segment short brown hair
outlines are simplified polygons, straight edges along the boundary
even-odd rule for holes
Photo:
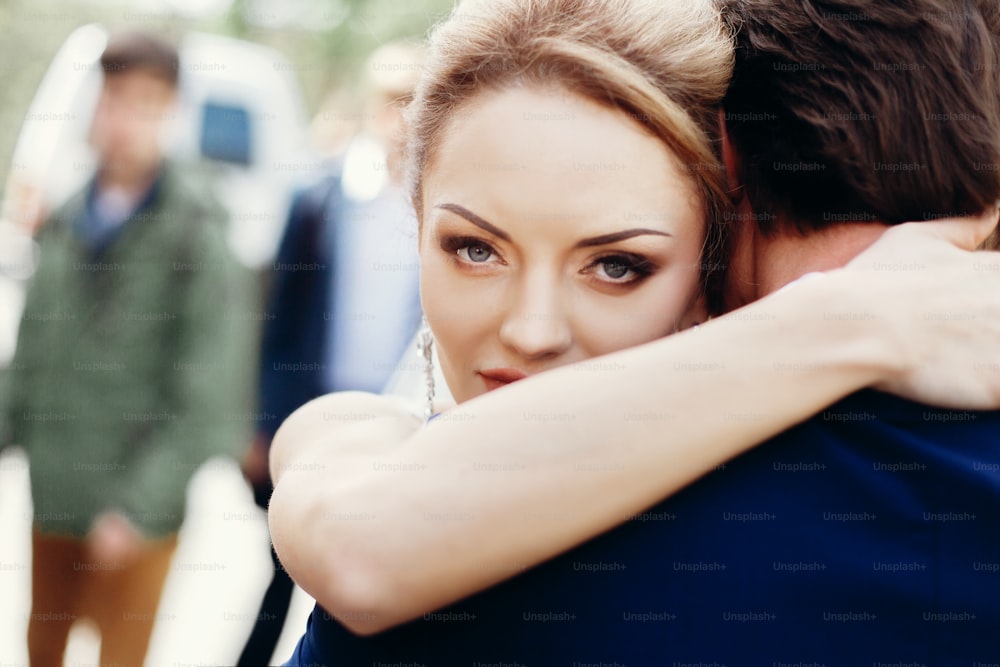
[[[764,232],[772,231],[774,218],[786,219],[803,233],[840,221],[879,221],[892,224],[981,212],[1000,198],[1000,47],[1000,5],[994,0],[911,0],[905,3],[859,2],[852,0],[798,0],[789,3],[764,0],[722,0],[722,10],[738,31],[735,74],[724,103],[727,131],[742,165],[742,182]]]
[[[99,61],[106,77],[126,72],[142,69],[159,76],[176,88],[179,76],[179,57],[177,49],[172,43],[156,35],[138,31],[129,31],[111,35]]]
[[[429,61],[407,113],[412,196],[417,215],[421,216],[423,174],[455,110],[482,91],[500,89],[525,82],[558,87],[625,112],[663,142],[689,170],[690,178],[701,194],[707,221],[706,251],[704,261],[706,279],[717,275],[724,239],[721,227],[730,204],[718,155],[719,132],[717,114],[730,77],[733,57],[731,37],[711,0],[688,0],[682,3],[647,0],[466,0],[432,34]],[[716,291],[710,286],[706,288],[711,301]]]

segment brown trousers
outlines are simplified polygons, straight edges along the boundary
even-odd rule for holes
[[[100,667],[142,667],[152,631],[162,590],[177,543],[176,535],[146,543],[136,559],[127,563],[101,563],[90,560],[83,541],[75,538],[41,533],[36,530],[33,534],[32,608],[28,632],[30,667],[62,667],[70,627],[79,618],[90,618],[97,624],[101,637]]]

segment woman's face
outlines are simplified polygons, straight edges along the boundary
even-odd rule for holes
[[[424,174],[420,241],[422,306],[435,337],[443,373],[456,400],[461,402],[528,375],[658,339],[704,318],[700,286],[701,253],[705,235],[704,209],[695,185],[669,149],[626,114],[566,92],[514,88],[481,94],[462,107],[448,125]]]

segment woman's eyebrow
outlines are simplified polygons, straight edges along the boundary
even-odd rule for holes
[[[669,237],[673,237],[672,233],[646,228],[633,228],[610,233],[598,236],[586,238],[577,242],[573,247],[578,248],[598,246],[612,243],[643,235],[657,235]],[[473,224],[507,242],[511,241],[510,235],[503,230],[462,206],[454,203],[443,203],[434,207],[436,208],[446,210],[460,216]]]
[[[444,203],[436,206],[435,208],[446,210],[456,214],[473,224],[507,242],[511,242],[511,238],[509,234],[462,206],[451,203]]]
[[[596,246],[608,244],[642,235],[659,235],[673,238],[673,234],[664,231],[645,228],[634,228],[588,238],[582,240],[576,243],[575,247],[579,248]]]

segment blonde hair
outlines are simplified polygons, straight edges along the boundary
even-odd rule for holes
[[[458,108],[484,90],[495,90],[523,83],[555,86],[625,112],[661,140],[687,169],[705,204],[707,228],[703,273],[711,302],[717,295],[725,235],[722,226],[731,205],[718,155],[719,129],[718,111],[730,78],[734,61],[732,38],[710,0],[465,0],[432,33],[428,63],[407,112],[411,193],[418,220],[422,218],[422,177],[448,124]]]

